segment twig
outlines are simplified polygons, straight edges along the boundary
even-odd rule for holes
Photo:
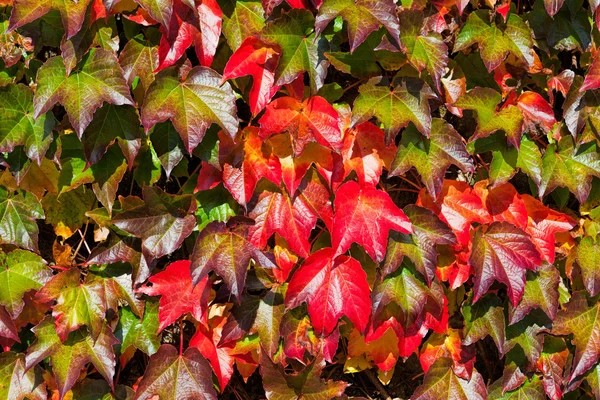
[[[344,93],[349,90],[367,81],[365,79],[361,79],[348,86],[343,90]]]
[[[88,225],[90,224],[86,223],[86,225],[84,229],[84,233],[83,234],[79,228],[78,231],[78,232],[80,235],[88,253],[89,254],[91,254],[91,250],[85,239],[85,234],[87,233]]]
[[[84,229],[84,234],[82,234],[82,239],[79,243],[75,250],[74,255],[73,253],[72,259],[75,259],[77,256],[82,245],[85,241],[84,237],[85,237],[85,233],[87,233],[88,223],[86,223],[86,225]],[[81,236],[81,232],[78,228],[78,232],[80,233]],[[87,244],[86,242],[86,246],[87,248]],[[91,252],[87,253],[90,254]],[[89,247],[88,248],[89,250]]]
[[[374,375],[370,369],[369,369],[364,370],[364,371],[366,375],[371,381],[375,386],[376,388],[380,393],[383,399],[388,400],[392,400],[392,398],[387,392],[385,388],[378,379],[378,378],[374,376]]]

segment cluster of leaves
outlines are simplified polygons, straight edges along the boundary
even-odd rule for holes
[[[285,399],[349,398],[362,395],[447,399],[600,397],[600,138],[600,12],[597,2],[578,0],[431,0],[9,0],[0,0],[0,387],[0,399],[214,399],[218,397]],[[423,369],[403,368],[412,358]]]

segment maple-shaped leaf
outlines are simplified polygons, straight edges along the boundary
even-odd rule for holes
[[[496,295],[488,294],[483,297],[473,304],[470,300],[464,303],[461,310],[465,322],[463,331],[464,335],[463,345],[470,345],[485,338],[486,336],[490,336],[501,354],[503,353],[505,345],[505,320],[503,308],[501,301]]]
[[[81,62],[76,70],[68,75],[61,57],[53,57],[47,60],[38,71],[37,80],[38,84],[34,99],[34,119],[46,113],[57,103],[64,106],[72,126],[80,138],[85,129],[92,121],[94,113],[105,102],[116,105],[135,105],[132,99],[126,82],[123,76],[123,72],[114,53],[103,49],[91,49]]]
[[[336,326],[339,318],[345,315],[350,319],[358,330],[363,332],[367,325],[371,311],[370,288],[367,280],[367,276],[360,264],[356,259],[346,256],[337,256],[332,248],[324,248],[310,255],[293,275],[288,286],[285,303],[287,308],[295,308],[304,302],[308,303],[308,312],[315,330],[319,335],[326,336],[332,332]],[[345,298],[343,302],[338,301]]]
[[[335,151],[340,150],[342,145],[342,134],[339,127],[339,114],[328,101],[319,96],[313,96],[302,102],[292,97],[279,97],[267,105],[265,113],[259,121],[260,125],[260,137],[265,140],[276,133],[289,132],[293,139],[292,144],[295,156],[299,157],[310,142],[316,142]]]
[[[92,0],[83,0],[76,2],[72,1],[52,0],[14,0],[13,5],[8,33],[43,16],[53,9],[59,11],[61,16],[62,24],[65,29],[67,39],[69,39],[78,33],[84,21],[87,8]]]
[[[436,271],[438,254],[437,245],[456,245],[456,238],[452,230],[431,211],[427,209],[414,205],[409,205],[404,208],[404,212],[411,222],[413,229],[413,233],[411,234],[392,232],[389,237],[383,270],[384,275],[390,274],[394,271],[401,265],[404,256],[410,258],[417,270],[425,276],[428,284],[431,284]]]
[[[320,379],[321,374],[325,366],[325,362],[323,357],[318,357],[310,364],[305,367],[301,372],[294,374],[287,374],[282,365],[274,363],[267,357],[262,357],[260,363],[261,371],[266,397],[269,400],[276,400],[305,398],[315,400],[327,400],[341,396],[348,385],[346,382],[329,380],[324,381]]]
[[[243,139],[243,152],[239,152],[237,145],[232,154],[234,160],[226,159],[223,168],[223,182],[225,187],[240,204],[246,206],[252,197],[257,184],[261,178],[265,178],[278,185],[281,183],[281,167],[278,158],[272,154],[268,153],[268,149],[263,147],[264,142],[259,135],[259,128],[250,126],[244,129],[240,134]],[[227,140],[223,137],[222,141]]]
[[[194,67],[181,80],[175,66],[164,70],[157,74],[156,79],[148,88],[141,112],[141,118],[142,124],[147,131],[153,126],[168,119],[172,121],[173,125],[180,135],[188,152],[194,150],[204,137],[207,129],[214,123],[220,125],[233,139],[238,129],[238,119],[236,113],[235,96],[228,82],[222,83],[222,77],[212,69],[205,67]]]
[[[24,355],[12,352],[5,352],[0,355],[0,395],[3,399],[20,400],[28,399],[31,400],[43,400],[47,399],[46,385],[41,375],[41,368],[38,367],[27,370],[25,368],[25,359]]]
[[[107,151],[108,147],[117,141],[125,156],[130,149],[134,150],[133,158],[134,160],[140,147],[142,134],[138,115],[135,108],[127,106],[115,106],[111,104],[107,104],[98,110],[95,114],[91,122],[84,132],[82,140],[84,152],[89,165],[97,164]]]
[[[583,281],[585,287],[592,297],[600,292],[600,276],[596,268],[597,262],[597,258],[600,257],[600,250],[597,245],[596,241],[594,237],[586,236],[581,241],[577,247],[576,257],[577,263],[580,268]]]
[[[552,334],[559,335],[573,335],[572,343],[575,345],[575,353],[570,373],[568,376],[568,382],[570,383],[589,369],[597,362],[600,357],[600,349],[595,338],[600,334],[600,303],[589,301],[584,291],[578,291],[573,294],[569,302],[565,305],[565,309],[558,312],[552,327]]]
[[[84,264],[87,266],[95,264],[99,265],[104,264],[109,264],[121,262],[128,263],[132,266],[132,279],[135,284],[143,283],[150,275],[150,266],[147,259],[141,255],[141,240],[137,238],[127,237],[122,238],[116,235],[110,235],[108,241],[100,245],[93,249],[90,255]],[[152,259],[149,263],[152,264]]]
[[[377,186],[384,166],[389,169],[393,158],[397,150],[395,144],[386,145],[383,131],[372,123],[368,122],[364,122],[346,131],[341,151],[344,162],[344,174],[346,178],[354,171],[356,174],[360,185]]]
[[[428,138],[431,130],[431,115],[429,99],[435,97],[428,85],[419,79],[408,77],[397,77],[391,81],[383,77],[375,77],[359,87],[359,95],[354,102],[352,122],[353,125],[363,122],[375,117],[382,123],[386,136],[386,142],[391,143],[399,131],[411,122],[416,126],[417,130]]]
[[[448,63],[448,49],[441,35],[436,32],[422,32],[424,23],[424,16],[422,12],[417,10],[405,10],[399,14],[400,25],[403,29],[400,32],[400,39],[401,45],[405,48],[409,62],[420,72],[426,68],[432,78],[438,92],[441,90],[441,80]]]
[[[514,306],[516,306],[524,293],[526,269],[535,270],[542,262],[540,255],[535,246],[531,241],[530,236],[521,229],[507,222],[493,222],[486,230],[478,228],[473,239],[473,249],[469,262],[475,268],[474,289],[474,298],[475,302],[484,295],[494,280],[504,283],[507,287],[508,296]]]
[[[558,400],[562,398],[563,394],[563,387],[564,373],[567,361],[570,357],[570,353],[563,338],[547,335],[544,339],[544,347],[537,364],[537,369],[543,373],[542,381],[545,392],[551,400]],[[596,394],[597,390],[588,378],[596,374],[597,368],[596,369],[586,377]]]
[[[190,235],[196,224],[196,219],[193,213],[197,207],[195,199],[190,195],[171,195],[164,192],[159,188],[147,186],[143,188],[144,201],[116,215],[111,222],[120,229],[142,239],[142,248],[144,255],[149,255],[158,258],[175,251],[181,244],[186,237]]]
[[[566,232],[572,229],[576,226],[576,222],[569,216],[554,210],[546,206],[540,201],[524,193],[521,197],[525,203],[528,217],[528,222],[526,230],[531,236],[533,243],[535,244],[543,258],[549,263],[553,263],[555,258],[555,233]]]
[[[95,266],[90,268],[86,281],[90,284],[99,282],[104,293],[106,308],[117,312],[124,303],[127,303],[133,312],[139,316],[143,315],[144,303],[136,297],[133,289],[134,285],[132,279],[131,268],[127,265],[118,263],[113,265]]]
[[[437,360],[429,369],[424,379],[423,384],[418,387],[411,398],[413,400],[437,400],[441,399],[466,400],[487,399],[487,389],[483,378],[480,373],[474,370],[470,380],[464,379],[458,376],[453,372],[452,365],[452,359],[444,357]]]
[[[257,115],[266,106],[280,87],[274,85],[274,74],[279,61],[281,50],[278,45],[270,45],[263,42],[259,39],[255,37],[247,37],[229,59],[225,67],[223,74],[223,80],[236,78],[247,75],[251,75],[253,79],[252,87],[249,93],[249,102],[250,109],[253,115]]]
[[[414,167],[420,175],[430,194],[436,199],[440,192],[446,171],[450,165],[455,165],[466,172],[474,172],[474,165],[461,137],[450,124],[439,118],[433,118],[429,139],[419,134],[414,126],[410,126],[403,132],[397,153],[390,168],[390,176],[398,176],[403,174]]]
[[[149,356],[157,352],[160,345],[160,337],[157,333],[159,329],[158,302],[145,301],[143,318],[138,317],[129,307],[122,307],[120,310],[119,324],[115,330],[115,335],[121,342],[120,350],[121,356],[120,360],[123,361],[124,355],[130,353],[132,357],[134,350],[139,349]]]
[[[216,0],[204,0],[196,5],[193,0],[187,0],[193,4],[185,4],[183,0],[172,0],[172,9],[168,25],[160,25],[161,36],[158,51],[159,64],[157,71],[174,65],[192,44],[201,66],[211,66],[219,40],[222,22],[222,12]]]
[[[574,194],[580,203],[584,203],[588,196],[591,188],[592,176],[600,177],[600,157],[595,142],[590,142],[576,147],[572,137],[566,136],[561,139],[557,144],[550,144],[546,150],[543,157],[542,172],[541,181],[539,187],[539,194],[540,198],[549,193],[557,187],[564,187],[568,188],[570,192]]]
[[[223,222],[211,222],[201,232],[196,241],[191,259],[191,275],[195,284],[205,278],[210,271],[214,271],[223,278],[232,295],[240,302],[242,292],[245,284],[247,270],[251,259],[263,267],[268,268],[277,268],[271,259],[264,253],[251,244],[247,238],[247,227],[240,225],[230,230]]]
[[[53,315],[55,319],[56,331],[61,341],[65,341],[68,335],[82,326],[87,326],[93,339],[97,338],[101,332],[106,311],[106,298],[101,283],[97,281],[80,283],[80,272],[78,268],[72,268],[56,275],[44,285],[36,295],[36,301],[43,303],[55,301],[56,303],[53,307]]]
[[[280,327],[285,310],[284,298],[285,292],[285,286],[278,286],[273,288],[263,297],[259,301],[254,322],[252,327],[258,334],[262,350],[266,352],[268,356],[272,358],[279,348],[280,340]]]
[[[57,123],[52,113],[41,114],[37,119],[33,119],[33,93],[30,88],[21,84],[11,84],[0,88],[0,133],[0,152],[12,152],[16,146],[23,145],[27,156],[41,165],[42,160],[53,139],[52,131]]]
[[[237,1],[228,5],[222,4],[223,14],[223,34],[232,50],[236,52],[245,39],[253,36],[261,31],[265,25],[265,19],[263,7],[260,1]]]
[[[155,354],[151,356],[146,370],[136,392],[135,400],[147,400],[157,397],[161,399],[170,400],[190,398],[201,400],[217,400],[217,395],[212,383],[212,371],[209,364],[196,347],[189,347],[183,354],[179,354],[174,346],[164,343]]]
[[[13,193],[3,186],[0,186],[0,243],[5,244],[10,244],[34,251],[38,252],[38,226],[36,220],[44,218],[44,211],[38,199],[32,194],[28,192]]]
[[[528,379],[516,389],[511,391],[504,391],[501,378],[488,387],[489,397],[491,399],[506,400],[517,400],[521,399],[536,400],[544,400],[546,397],[542,383],[537,375],[534,375],[531,380]]]
[[[347,23],[348,36],[350,45],[350,52],[352,52],[373,32],[384,26],[396,43],[400,33],[400,27],[396,11],[396,4],[391,0],[378,1],[374,0],[325,0],[319,9],[315,22],[315,28],[318,35],[322,32],[332,20],[339,16]]]
[[[520,147],[522,131],[523,116],[519,108],[513,105],[509,105],[498,111],[496,109],[502,98],[501,94],[493,89],[485,87],[475,87],[460,97],[454,104],[457,108],[474,110],[477,114],[477,128],[475,134],[469,139],[472,141],[486,137],[499,130],[505,131],[509,142],[516,148]]]
[[[525,290],[522,298],[517,306],[510,306],[509,311],[509,324],[513,324],[521,320],[535,308],[541,309],[552,321],[556,317],[559,301],[559,292],[558,290],[561,279],[558,269],[552,265],[544,262],[537,272],[527,271]]]
[[[0,292],[0,305],[4,306],[10,315],[15,318],[20,314],[24,307],[23,298],[24,294],[31,290],[38,290],[52,278],[52,273],[51,269],[47,267],[46,262],[39,256],[26,250],[15,250],[9,253],[0,252],[0,285],[3,289]]]
[[[419,353],[419,360],[425,373],[427,373],[433,364],[439,359],[445,357],[451,358],[453,362],[452,369],[457,376],[464,379],[471,379],[475,361],[475,346],[463,346],[461,331],[456,329],[448,329],[446,333],[442,334],[438,333],[433,333],[423,345]]]
[[[531,32],[528,25],[515,13],[510,13],[508,17],[504,31],[499,28],[491,19],[489,10],[478,10],[471,13],[466,21],[457,37],[454,47],[454,52],[466,49],[474,44],[478,45],[479,51],[482,59],[488,71],[492,71],[498,67],[510,52],[528,67],[532,65],[534,61],[533,41]]]
[[[178,133],[170,122],[165,122],[156,125],[152,132],[152,146],[156,152],[159,160],[165,171],[167,177],[170,177],[172,171],[184,158],[184,146]]]
[[[530,364],[535,365],[539,358],[543,348],[544,339],[543,330],[550,322],[540,310],[534,310],[522,320],[514,324],[512,324],[506,328],[506,339],[504,353],[508,353],[510,357],[514,352],[509,353],[517,344],[520,347]]]
[[[412,229],[410,221],[402,211],[393,202],[387,193],[372,187],[362,187],[354,181],[349,181],[338,189],[334,203],[335,210],[332,233],[332,246],[335,250],[335,256],[342,254],[348,250],[353,242],[364,247],[371,258],[377,262],[381,262],[385,256],[387,239],[390,229],[403,233],[411,233]]]
[[[312,93],[316,93],[323,85],[327,72],[328,62],[322,53],[330,46],[326,39],[321,36],[316,37],[315,33],[310,33],[315,25],[315,20],[313,15],[309,10],[294,9],[271,22],[266,25],[259,35],[260,39],[267,43],[278,45],[282,52],[275,74],[275,85],[280,86],[291,83],[302,73],[308,73]]]
[[[494,187],[489,187],[489,181],[485,180],[481,180],[474,185],[474,191],[482,200],[488,211],[493,221],[502,222],[508,222],[522,229],[527,228],[527,220],[528,216],[526,206],[524,201],[512,184],[507,183]]]
[[[197,321],[201,322],[206,321],[206,313],[210,291],[210,285],[207,278],[200,279],[195,286],[192,283],[192,278],[190,274],[190,270],[191,262],[186,260],[172,262],[162,271],[150,277],[149,281],[153,286],[143,286],[137,290],[150,296],[161,296],[160,300],[158,317],[159,321],[158,329],[157,333],[161,332],[164,328],[174,323],[183,315],[189,312]]]
[[[552,107],[541,95],[536,92],[530,91],[526,91],[521,94],[517,100],[517,106],[521,111],[523,115],[524,129],[522,130],[535,131],[539,127],[541,131],[546,133],[551,132],[557,121],[556,121]]]
[[[126,43],[124,47],[119,54],[119,62],[123,70],[123,75],[128,85],[132,85],[138,76],[144,94],[155,78],[154,72],[158,66],[158,51],[156,46],[153,46],[144,39],[143,35],[137,35]]]
[[[25,366],[27,370],[49,357],[59,393],[59,398],[62,399],[76,382],[83,367],[90,363],[95,367],[97,372],[101,374],[107,381],[112,389],[116,363],[113,347],[118,342],[108,325],[103,324],[99,335],[95,341],[83,328],[71,334],[66,341],[62,342],[58,336],[52,318],[48,317],[32,329],[37,339],[27,350]]]
[[[172,13],[173,13],[173,7],[175,0],[135,0],[148,14],[153,20],[159,23],[163,26],[168,28]],[[185,4],[189,7],[194,8],[193,0],[191,3],[187,0],[181,4]]]
[[[248,241],[259,248],[264,248],[269,238],[276,232],[286,240],[292,251],[304,258],[310,256],[310,246],[309,239],[311,231],[316,225],[317,215],[301,196],[293,200],[286,194],[264,191],[258,198],[257,203],[248,216],[255,220],[255,224],[249,227],[248,234]]]

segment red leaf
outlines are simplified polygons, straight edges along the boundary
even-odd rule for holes
[[[237,78],[241,76],[250,75],[253,77],[253,83],[249,95],[249,105],[253,115],[257,115],[269,102],[274,94],[279,90],[279,86],[274,86],[274,76],[281,52],[280,46],[267,44],[255,37],[249,37],[244,40],[239,48],[232,55],[226,65],[223,74],[223,80]]]
[[[248,236],[251,243],[259,248],[264,248],[269,238],[276,232],[284,238],[294,252],[304,258],[310,256],[310,244],[308,240],[312,230],[316,224],[317,216],[301,196],[293,200],[286,194],[275,193],[266,191],[259,196],[258,202],[248,216],[257,222],[249,228]]]
[[[340,256],[336,257],[333,248],[326,248],[313,253],[292,276],[286,295],[286,308],[295,308],[304,302],[308,303],[308,312],[316,332],[320,335],[328,336],[333,331],[342,315],[346,315],[359,331],[363,332],[367,325],[371,312],[370,290],[366,274],[357,260],[347,256]]]
[[[158,332],[177,321],[183,315],[189,312],[197,321],[206,322],[206,313],[210,291],[210,286],[208,283],[208,277],[204,277],[197,285],[193,286],[190,271],[191,262],[186,260],[181,260],[169,264],[165,270],[149,278],[149,281],[153,286],[144,286],[138,289],[138,292],[144,293],[150,296],[161,296],[159,307],[159,323]]]
[[[402,233],[412,233],[412,225],[402,210],[395,205],[387,193],[372,187],[362,187],[354,181],[349,181],[340,187],[336,194],[334,205],[335,210],[332,233],[332,244],[337,256],[347,251],[354,242],[363,246],[371,258],[377,262],[381,262],[385,256],[388,233],[392,229]]]
[[[524,121],[523,129],[527,131],[535,131],[536,126],[543,128],[544,133],[551,132],[557,121],[554,116],[554,111],[550,105],[540,94],[530,91],[522,92],[517,101],[517,106],[521,111],[523,115]]]
[[[494,221],[500,222],[505,221],[510,223],[520,228],[525,229],[527,225],[527,211],[524,201],[516,190],[511,184],[507,183],[494,188],[489,188],[485,187],[490,183],[486,180],[475,183],[474,191],[482,200]]]
[[[299,156],[310,142],[314,141],[337,152],[342,146],[342,134],[338,125],[339,114],[323,97],[315,96],[301,102],[291,97],[281,97],[268,104],[264,115],[259,121],[261,126],[260,137],[264,140],[275,134],[287,131],[293,136],[294,155]]]

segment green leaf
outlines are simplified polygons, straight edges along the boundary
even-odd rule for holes
[[[140,84],[144,94],[150,85],[154,81],[155,77],[154,72],[158,66],[158,51],[157,46],[152,45],[140,34],[128,41],[119,55],[119,62],[123,70],[123,75],[128,85],[131,86],[136,78],[139,78]]]
[[[45,15],[52,9],[58,10],[62,18],[62,24],[65,28],[67,40],[75,35],[80,29],[83,23],[88,6],[92,0],[81,0],[77,2],[60,0],[15,0],[13,6],[10,21],[9,31],[23,26]]]
[[[167,122],[156,125],[151,135],[152,145],[160,162],[166,173],[167,178],[169,177],[172,171],[181,161],[184,157],[183,151],[184,146],[179,135],[171,123]]]
[[[587,236],[582,239],[578,246],[576,255],[577,263],[581,269],[581,273],[585,287],[592,297],[600,292],[600,272],[597,267],[598,263],[597,259],[600,259],[600,249],[597,244],[595,238]]]
[[[503,353],[505,342],[505,321],[503,307],[501,302],[497,295],[489,294],[483,297],[473,304],[470,299],[462,306],[461,310],[465,323],[463,331],[464,333],[463,345],[469,345],[483,339],[487,336],[490,336],[496,345],[500,353]]]
[[[374,50],[381,41],[381,34],[376,32],[368,36],[366,40],[352,52],[328,52],[324,54],[333,66],[340,71],[351,75],[357,78],[370,78],[381,74],[381,68],[374,62],[375,54]]]
[[[22,354],[11,352],[5,352],[0,355],[0,398],[4,399],[19,400],[29,399],[30,400],[45,400],[48,398],[45,383],[42,377],[42,370],[38,367],[25,371],[25,358]]]
[[[141,112],[141,118],[142,124],[147,131],[156,124],[170,119],[183,141],[186,149],[191,153],[203,139],[207,129],[214,123],[219,125],[234,139],[238,129],[238,118],[236,114],[235,96],[228,82],[222,83],[222,77],[215,71],[206,67],[195,67],[188,72],[186,77],[180,80],[176,66],[161,71],[148,89]]]
[[[540,198],[549,193],[557,187],[564,187],[568,188],[570,192],[574,194],[580,203],[584,203],[588,196],[591,188],[592,176],[600,177],[600,156],[595,142],[591,142],[575,147],[574,142],[572,137],[563,137],[558,144],[550,144],[546,150],[542,160],[542,170],[541,181],[539,187],[539,194]]]
[[[30,88],[21,84],[10,84],[0,88],[0,152],[11,152],[16,146],[23,145],[28,157],[40,164],[53,139],[52,132],[56,124],[56,120],[51,112],[42,114],[37,119],[33,119],[33,93]]]
[[[290,83],[296,79],[301,72],[308,72],[311,90],[314,95],[323,85],[327,71],[328,63],[322,52],[328,50],[328,41],[322,36],[317,36],[312,33],[315,21],[311,11],[294,9],[274,21],[267,24],[260,34],[260,38],[266,43],[279,45],[282,52],[275,74],[275,85],[282,85]]]
[[[143,318],[141,319],[127,307],[122,307],[120,310],[119,324],[115,332],[116,337],[121,341],[121,354],[125,353],[131,348],[139,349],[149,356],[157,352],[160,346],[161,338],[159,334],[157,334],[159,326],[158,311],[158,302],[146,301]]]
[[[239,48],[244,39],[260,32],[265,27],[265,21],[263,8],[260,1],[228,1],[234,5],[229,5],[230,8],[234,6],[234,10],[229,13],[224,8],[223,23],[223,33],[231,49],[235,51]]]
[[[488,71],[492,71],[498,67],[506,57],[508,53],[512,53],[528,67],[533,65],[534,59],[533,42],[530,29],[520,17],[514,13],[509,14],[504,32],[497,26],[495,22],[490,22],[490,10],[478,10],[471,13],[466,21],[457,37],[454,47],[454,52],[466,49],[474,44],[478,44],[479,51],[482,59]]]
[[[493,383],[489,388],[489,394],[488,399],[493,400],[525,400],[523,399],[532,400],[544,400],[547,398],[542,383],[536,374],[532,379],[527,381],[517,389],[509,392],[503,393],[502,380],[500,379]]]
[[[52,224],[57,235],[65,239],[71,237],[83,224],[87,219],[85,213],[92,210],[97,205],[97,201],[93,192],[88,188],[82,185],[76,189],[65,193],[60,196],[48,193],[43,199],[42,202],[46,216],[46,223]]]
[[[513,324],[521,320],[535,308],[540,308],[552,321],[556,317],[559,301],[559,294],[558,290],[561,279],[558,269],[551,264],[543,263],[537,272],[527,271],[525,290],[522,298],[520,302],[516,307],[509,306],[509,324]]]
[[[32,193],[24,192],[14,194],[10,192],[4,187],[0,185],[0,244],[11,244],[34,251],[38,252],[38,227],[35,219],[44,219],[44,213],[41,205],[36,197]]]
[[[26,369],[30,368],[49,357],[59,393],[61,399],[70,390],[80,375],[82,368],[90,362],[105,379],[114,390],[113,379],[115,371],[115,358],[113,347],[118,342],[108,325],[103,324],[98,338],[94,340],[84,329],[80,329],[70,335],[63,343],[59,338],[52,318],[47,317],[32,329],[37,339],[28,349],[26,359]]]
[[[47,60],[39,70],[37,76],[37,89],[33,100],[35,113],[33,118],[37,118],[51,109],[57,102],[65,107],[70,122],[79,137],[91,122],[95,111],[105,102],[116,105],[134,105],[121,69],[114,53],[103,49],[92,49],[79,64],[79,68],[68,76],[61,57],[53,57]]]
[[[453,363],[450,358],[439,358],[430,368],[425,377],[422,385],[417,388],[411,399],[414,400],[437,400],[441,399],[464,400],[480,400],[487,399],[487,392],[485,382],[480,373],[474,370],[471,379],[467,380],[459,377],[454,373],[452,367]]]
[[[352,126],[361,123],[375,117],[383,124],[387,142],[391,142],[400,130],[412,122],[420,133],[429,138],[432,121],[430,108],[428,100],[435,96],[430,88],[420,79],[399,77],[390,82],[387,78],[375,77],[359,87],[359,94],[354,103],[353,109]]]
[[[253,328],[258,334],[262,348],[271,359],[279,348],[280,336],[280,326],[285,310],[285,306],[284,302],[285,292],[284,287],[280,286],[271,289],[265,296],[260,299]]]
[[[455,165],[466,172],[475,172],[474,166],[461,137],[450,124],[439,118],[433,118],[430,137],[426,138],[419,134],[412,124],[403,132],[398,151],[390,169],[390,176],[398,176],[403,174],[414,167],[420,175],[430,194],[436,199],[440,192],[446,171],[451,165]]]

